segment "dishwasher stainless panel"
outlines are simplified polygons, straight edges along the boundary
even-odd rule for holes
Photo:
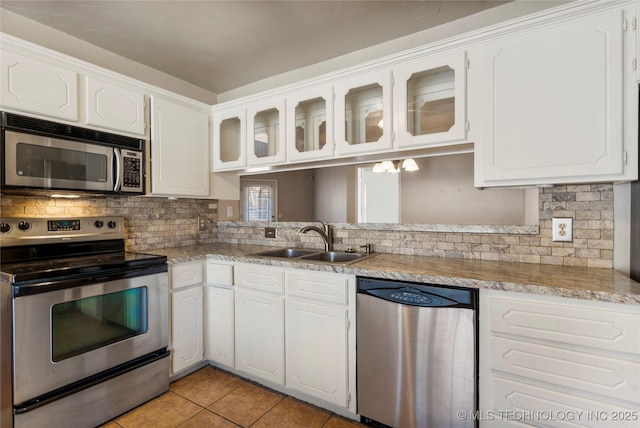
[[[461,411],[467,416],[477,408],[476,313],[477,291],[363,278],[358,278],[357,313],[357,352],[358,412],[365,422],[397,428],[474,427],[474,421],[458,416]]]

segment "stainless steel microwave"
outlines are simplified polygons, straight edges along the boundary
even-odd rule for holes
[[[3,193],[38,193],[42,191],[59,191],[104,194],[144,194],[145,148],[144,140],[115,134],[22,116],[2,111],[1,118],[1,150],[2,168],[1,184]]]

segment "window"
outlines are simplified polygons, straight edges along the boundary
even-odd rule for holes
[[[241,191],[242,197],[241,199],[242,221],[266,221],[270,222],[275,220],[276,204],[276,194],[277,188],[275,180],[258,180],[248,181],[241,180]]]

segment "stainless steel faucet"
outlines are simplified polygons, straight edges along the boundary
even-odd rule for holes
[[[310,231],[314,231],[318,233],[322,238],[324,242],[325,251],[333,251],[332,230],[330,225],[318,220],[314,220],[322,224],[322,229],[316,226],[307,226],[303,227],[300,231],[301,233],[305,234]]]

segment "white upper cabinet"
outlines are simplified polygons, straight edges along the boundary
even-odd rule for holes
[[[415,148],[444,145],[465,140],[467,127],[466,110],[466,52],[463,51],[444,56],[409,62],[396,68],[394,72],[395,88],[394,86],[395,108],[397,116],[397,149]]]
[[[152,97],[151,166],[151,189],[153,195],[174,196],[209,196],[209,117],[207,113],[160,97]]]
[[[247,133],[249,137],[247,140],[247,163],[249,167],[253,166],[268,165],[283,163],[286,159],[285,110],[285,102],[284,98],[254,103],[247,107]]]
[[[145,101],[143,93],[120,87],[106,81],[87,76],[85,76],[85,93],[86,123],[90,125],[143,136],[145,132]]]
[[[246,166],[246,109],[243,107],[239,108],[231,108],[213,111],[213,171],[215,172],[228,170],[241,169]]]
[[[286,101],[287,155],[289,161],[301,161],[325,159],[334,156],[334,144],[332,140],[333,132],[333,110],[332,87],[328,86],[297,93],[288,96]]]
[[[334,85],[335,102],[334,111],[336,119],[335,124],[335,131],[336,155],[344,155],[379,152],[391,150],[392,146],[391,86],[391,71],[383,71],[340,81]]]
[[[1,54],[1,78],[0,105],[7,108],[71,121],[78,121],[78,74],[74,71],[3,50]]]
[[[484,46],[484,135],[481,141],[476,141],[476,186],[561,183],[571,182],[608,181],[624,178],[625,168],[624,127],[623,114],[624,100],[623,37],[624,15],[622,10],[614,10],[600,15],[590,16],[544,28],[508,35]],[[637,110],[637,87],[629,86],[627,95],[634,97]],[[637,111],[633,120],[637,122]]]

